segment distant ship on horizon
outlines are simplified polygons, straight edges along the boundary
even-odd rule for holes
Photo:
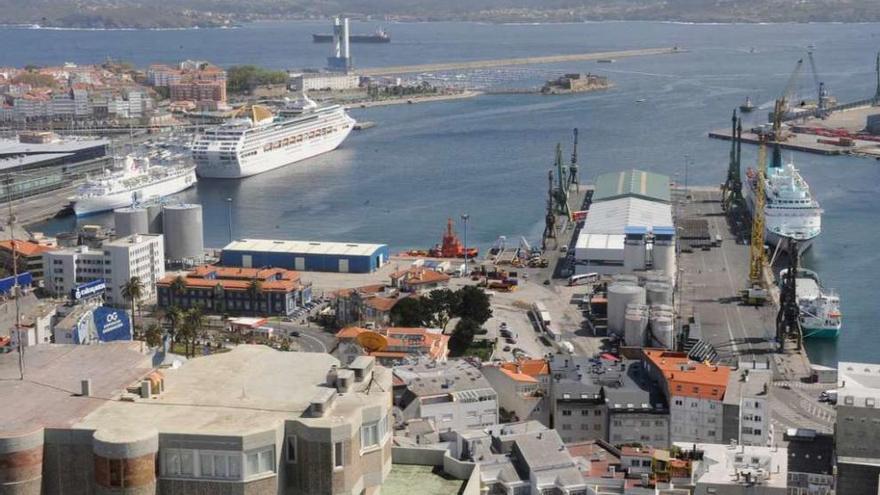
[[[349,35],[349,41],[353,43],[391,43],[391,38],[390,33],[381,28],[375,31],[374,33],[365,35]],[[332,43],[334,38],[333,34],[313,34],[313,43]]]

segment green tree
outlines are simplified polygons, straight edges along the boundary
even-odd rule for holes
[[[492,317],[492,311],[489,297],[481,288],[473,286],[464,286],[458,292],[458,306],[455,315],[463,319],[467,319],[472,320],[479,325],[482,325]]]
[[[407,327],[420,327],[429,325],[433,318],[433,315],[428,304],[422,299],[413,297],[407,297],[397,302],[392,309],[390,313],[391,321],[394,326]]]
[[[146,343],[151,347],[159,347],[162,343],[163,332],[160,326],[156,323],[151,323],[147,328],[144,335]]]
[[[255,278],[248,284],[247,291],[250,296],[250,300],[253,316],[257,316],[258,312],[258,296],[262,296],[262,282]]]
[[[183,276],[179,275],[172,281],[169,287],[169,294],[170,306],[174,306],[177,305],[177,301],[175,301],[176,298],[184,293],[187,288],[186,280]]]
[[[431,291],[424,299],[425,304],[427,304],[432,316],[430,324],[445,330],[451,318],[455,316],[458,307],[460,303],[459,293],[447,288]]]
[[[456,325],[449,342],[450,351],[456,355],[460,355],[466,351],[470,347],[474,340],[475,336],[480,330],[480,324],[470,319],[462,318]]]
[[[129,301],[132,317],[132,327],[136,330],[137,326],[135,323],[135,312],[138,305],[144,294],[145,286],[139,277],[133,276],[125,283],[120,287],[123,298]]]
[[[288,80],[288,76],[286,72],[282,71],[274,71],[252,65],[243,65],[239,66],[232,66],[227,71],[227,88],[230,93],[243,93],[252,91],[258,86],[272,84],[285,84]]]
[[[205,319],[201,307],[196,306],[186,311],[184,317],[185,325],[187,328],[187,335],[188,341],[187,348],[188,356],[195,356],[195,341],[199,336],[204,326]]]

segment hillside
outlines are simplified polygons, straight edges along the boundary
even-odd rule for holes
[[[0,0],[0,24],[39,24],[45,26],[110,28],[121,27],[214,27],[258,19],[323,17],[344,13],[358,17],[373,16],[410,20],[474,20],[494,22],[551,22],[593,20],[659,20],[705,22],[761,22],[880,21],[880,2],[873,0],[443,0],[130,0]]]

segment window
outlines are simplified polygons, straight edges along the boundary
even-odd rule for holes
[[[590,411],[586,409],[582,410],[581,411],[581,415],[584,416],[588,416],[590,413]]]
[[[601,416],[602,414],[602,410],[598,409],[597,409],[595,410],[594,411],[594,416]]]
[[[246,467],[247,465],[246,477],[251,477],[273,472],[275,471],[274,454],[274,446],[265,448],[249,452],[246,455]]]
[[[388,417],[387,415],[378,421],[363,424],[361,428],[361,449],[365,449],[379,444],[385,438],[387,431]],[[443,421],[452,421],[452,417],[450,414],[448,420],[444,414]]]
[[[567,431],[571,430],[572,429],[570,424],[563,424],[562,426],[562,430]]]
[[[217,452],[209,452],[199,451],[199,477],[204,478],[231,479],[241,479],[241,457],[239,453]]]
[[[162,474],[166,476],[195,476],[194,461],[195,451],[187,449],[164,449],[162,459]]]
[[[572,415],[572,411],[570,410],[563,410],[562,413],[563,416],[570,416]]]
[[[123,475],[124,471],[123,460],[119,459],[108,459],[109,483],[110,487],[123,487]]]
[[[344,466],[344,459],[343,442],[335,442],[334,445],[334,468],[340,468]]]
[[[295,463],[297,459],[297,436],[293,435],[287,436],[287,462],[291,463]]]

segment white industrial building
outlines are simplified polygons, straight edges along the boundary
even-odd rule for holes
[[[322,91],[327,90],[340,91],[357,89],[360,84],[360,76],[352,73],[330,72],[306,72],[302,73],[289,73],[289,86],[292,91],[301,91],[305,92],[314,91]]]
[[[675,233],[670,201],[669,178],[665,176],[637,170],[600,175],[596,181],[596,187],[586,221],[580,232],[575,245],[576,272],[608,274],[627,273],[651,269],[661,271],[671,277],[675,276]]]
[[[144,287],[144,299],[149,301],[155,294],[155,283],[165,275],[163,236],[135,234],[103,243],[99,249],[83,246],[44,253],[44,281],[46,290],[58,297],[66,297],[79,285],[99,280],[106,281],[105,300],[111,304],[121,305],[126,303],[121,294],[121,287],[134,276],[139,277]]]

